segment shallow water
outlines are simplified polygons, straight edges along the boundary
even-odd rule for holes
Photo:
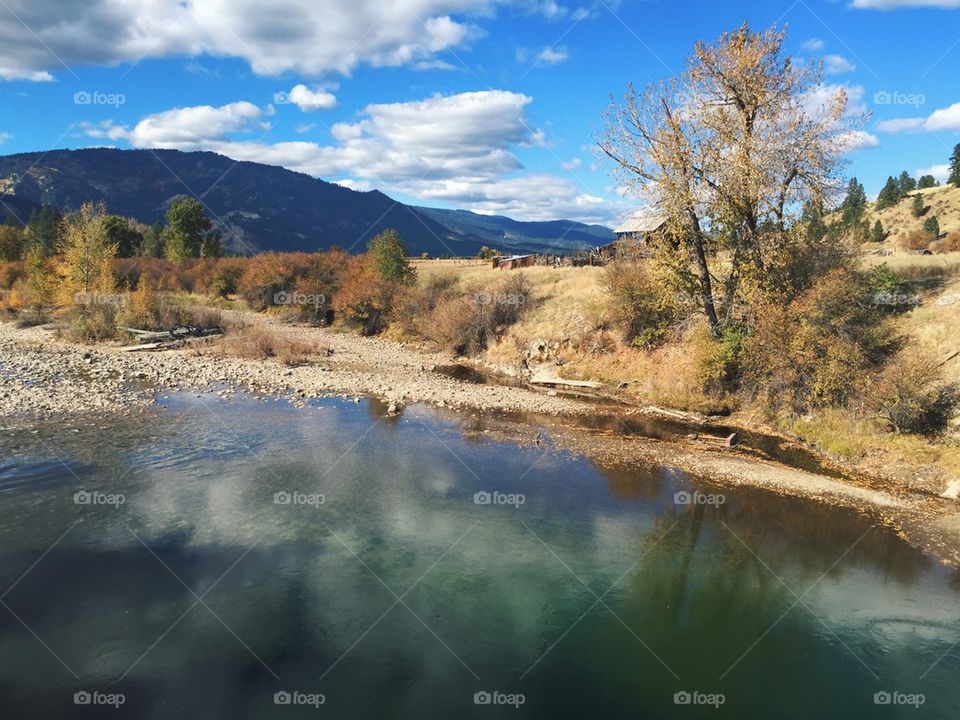
[[[164,413],[139,426],[49,427],[0,439],[0,717],[286,718],[581,717],[851,718],[960,716],[955,680],[960,664],[960,585],[956,574],[856,514],[748,490],[725,491],[667,469],[635,467],[601,470],[586,459],[543,446],[522,447],[464,434],[456,416],[416,407],[387,419],[380,404],[325,401],[300,410],[277,402],[179,396]],[[120,708],[74,705],[77,692],[98,692],[96,702],[124,700]],[[922,706],[874,704],[877,692],[901,693],[896,701],[924,699]],[[687,491],[712,504],[676,504],[675,493]],[[514,504],[476,504],[474,495],[485,491]],[[702,706],[676,704],[687,694]]]

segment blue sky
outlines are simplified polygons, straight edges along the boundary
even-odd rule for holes
[[[522,219],[570,218],[611,223],[636,204],[617,193],[610,164],[597,158],[592,149],[609,95],[622,96],[629,80],[639,86],[680,72],[696,41],[709,40],[747,20],[754,29],[788,25],[787,52],[807,60],[825,59],[827,85],[846,85],[853,107],[872,113],[847,168],[875,195],[889,174],[927,169],[943,178],[948,156],[960,135],[960,0],[774,0],[745,2],[584,0],[193,0],[1,0],[0,17],[0,153],[98,146],[210,149],[235,158],[277,164],[360,189],[378,188],[405,202],[506,214]]]

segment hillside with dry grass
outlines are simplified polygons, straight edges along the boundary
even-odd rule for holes
[[[922,231],[924,222],[931,217],[937,217],[940,226],[941,240],[953,233],[960,233],[960,187],[946,185],[937,187],[915,190],[901,200],[896,205],[877,211],[875,202],[869,205],[865,217],[871,228],[879,218],[888,236],[883,243],[868,243],[869,248],[883,247],[896,252],[905,250],[903,243],[910,233]],[[912,202],[915,195],[922,196],[926,210],[918,217],[912,213]]]

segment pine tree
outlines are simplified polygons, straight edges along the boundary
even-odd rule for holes
[[[847,195],[841,206],[842,214],[842,221],[843,225],[849,227],[858,223],[866,209],[867,199],[863,185],[859,183],[856,177],[852,177],[848,184]]]
[[[918,184],[918,189],[923,189],[937,187],[939,183],[934,176],[928,174],[920,177]]]
[[[954,148],[953,152],[950,159],[950,174],[948,179],[948,183],[960,188],[960,142]]]
[[[923,215],[926,209],[922,196],[918,194],[913,197],[913,200],[911,210],[914,217],[919,217]]]
[[[923,227],[924,230],[934,236],[935,239],[939,237],[940,233],[940,229],[937,216],[931,216],[924,222]]]
[[[877,219],[872,229],[871,235],[871,239],[875,242],[879,243],[884,241],[886,237],[886,233],[884,229],[881,221]]]
[[[879,194],[877,199],[876,206],[877,210],[881,210],[896,204],[902,197],[898,183],[892,176],[888,176],[887,182]]]
[[[916,181],[905,169],[900,175],[897,182],[900,192],[901,197],[905,197],[909,193],[915,190],[917,185]]]

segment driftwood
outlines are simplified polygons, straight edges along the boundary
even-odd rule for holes
[[[700,442],[719,447],[725,447],[729,448],[736,447],[740,441],[738,434],[734,432],[725,437],[721,437],[696,433],[693,433],[687,436],[689,439]]]
[[[205,340],[209,338],[223,334],[223,330],[219,328],[211,328],[207,329],[184,326],[168,331],[152,331],[123,327],[119,329],[137,336],[138,340],[146,341],[140,344],[123,348],[124,352],[135,352],[174,349]]]
[[[529,382],[533,384],[575,388],[594,389],[599,389],[603,387],[602,383],[597,382],[572,380],[561,378],[549,370],[542,369],[530,378]]]

